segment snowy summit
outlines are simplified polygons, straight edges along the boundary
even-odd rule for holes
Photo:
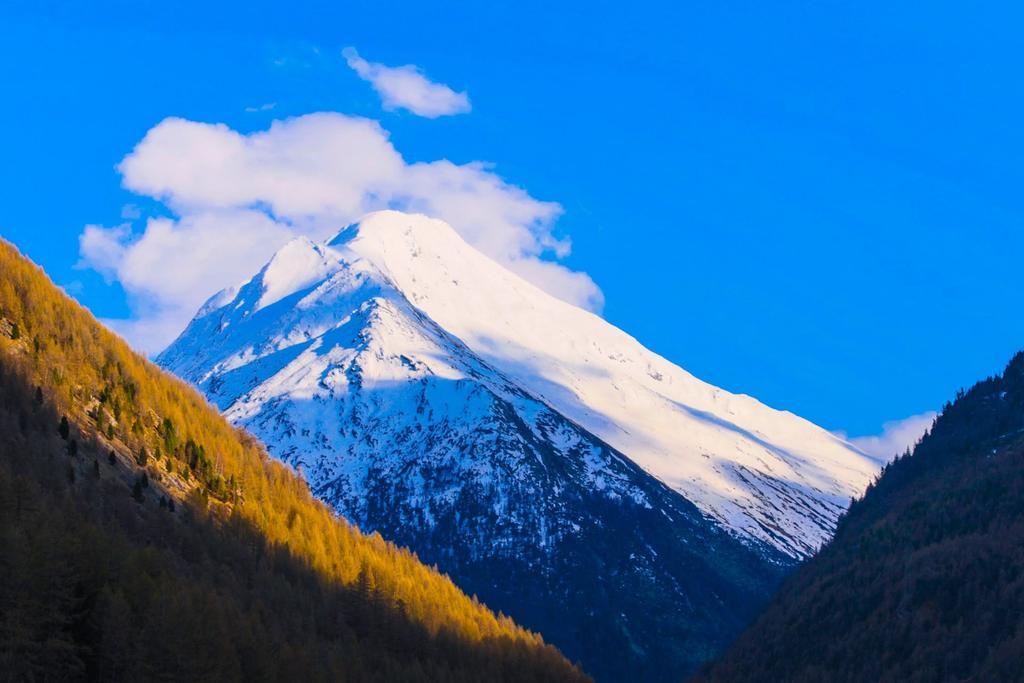
[[[354,351],[331,343],[360,313],[375,320],[373,343],[386,352],[360,373],[359,381],[367,385],[408,381],[425,374],[458,379],[469,371],[451,360],[453,348],[490,366],[519,388],[617,450],[738,535],[764,542],[795,558],[805,557],[827,540],[839,515],[879,471],[879,463],[834,435],[791,413],[774,410],[747,396],[733,394],[704,383],[597,316],[548,295],[470,247],[445,222],[387,210],[372,214],[323,245],[299,238],[282,248],[259,274],[218,310],[208,304],[194,323],[159,359],[166,367],[206,389],[232,419],[262,433],[256,423],[267,406],[344,394],[352,377],[319,373]],[[275,315],[249,321],[255,314],[299,292],[303,296]],[[314,462],[296,439],[290,454],[309,474]],[[216,312],[217,329],[211,338],[203,321]],[[388,364],[383,356],[394,355],[403,359],[396,367]],[[327,458],[339,451],[312,446]]]
[[[598,676],[615,681],[638,671],[653,681],[668,671],[692,670],[708,652],[722,649],[762,604],[786,569],[827,540],[851,497],[863,491],[879,464],[828,432],[793,415],[707,385],[600,318],[548,295],[467,245],[445,222],[389,211],[371,214],[323,244],[299,238],[286,245],[250,281],[212,297],[177,341],[158,358],[158,362],[197,386],[233,421],[260,437],[274,456],[301,470],[316,495],[362,528],[410,547],[488,603],[541,632],[571,657],[583,659]]]

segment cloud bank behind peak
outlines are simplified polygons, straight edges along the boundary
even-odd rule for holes
[[[82,263],[123,284],[136,315],[131,320],[107,321],[141,349],[154,352],[172,340],[207,296],[252,274],[282,244],[298,234],[321,240],[368,212],[385,208],[420,212],[449,222],[471,245],[553,295],[598,313],[604,303],[600,290],[586,274],[570,270],[555,260],[569,254],[570,242],[554,233],[554,223],[563,211],[558,203],[539,200],[498,176],[490,165],[480,162],[457,164],[447,160],[408,163],[393,145],[386,130],[373,120],[334,113],[316,113],[273,122],[269,129],[243,134],[225,125],[169,118],[154,126],[118,166],[125,188],[165,203],[174,217],[151,218],[137,228],[124,224],[112,227],[88,225],[79,238]]]

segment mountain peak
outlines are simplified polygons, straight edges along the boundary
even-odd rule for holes
[[[326,243],[329,247],[337,247],[358,241],[366,241],[389,244],[417,242],[426,243],[463,242],[461,236],[446,222],[417,213],[410,213],[394,210],[379,210],[365,215],[360,220],[345,227]]]
[[[200,387],[231,421],[254,432],[275,456],[301,470],[316,495],[364,529],[377,530],[443,567],[465,587],[549,635],[612,679],[625,678],[624,650],[653,680],[695,664],[694,653],[710,651],[729,639],[783,568],[808,555],[828,539],[842,511],[876,474],[879,466],[844,441],[801,418],[704,383],[597,316],[550,296],[467,244],[448,224],[426,216],[387,211],[368,215],[323,245],[300,239],[287,245],[228,302],[194,322],[157,362]],[[577,639],[594,621],[590,599],[574,593],[591,582],[560,584],[552,578],[600,574],[618,577],[599,630]],[[612,596],[649,595],[666,610],[652,616],[648,606]],[[550,612],[550,605],[577,605],[569,614]],[[732,615],[729,628],[718,628],[724,612]],[[685,625],[686,639],[667,637]]]
[[[599,317],[550,296],[471,247],[445,222],[422,215],[383,210],[366,216],[321,245],[300,237],[287,245],[225,307],[215,329],[190,328],[161,358],[192,381],[203,382],[218,363],[224,368],[250,364],[264,354],[308,342],[342,324],[370,298],[380,296],[409,305],[410,324],[435,326],[518,386],[638,464],[740,537],[767,544],[796,559],[808,556],[827,539],[851,497],[858,495],[876,474],[880,465],[832,434],[792,414],[767,407],[749,396],[732,394],[697,379]],[[280,311],[264,309],[300,292],[306,293]],[[265,381],[261,371],[252,381]]]

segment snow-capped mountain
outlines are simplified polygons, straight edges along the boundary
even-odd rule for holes
[[[593,671],[612,677],[638,671],[674,676],[714,654],[762,601],[784,568],[827,540],[841,511],[877,472],[880,465],[836,437],[801,418],[710,386],[657,355],[600,318],[552,297],[475,251],[442,221],[395,212],[371,214],[323,245],[300,238],[288,244],[250,281],[214,296],[157,362],[198,386],[235,422],[261,437],[273,455],[300,469],[316,494],[361,526],[411,547],[490,603],[537,629]]]

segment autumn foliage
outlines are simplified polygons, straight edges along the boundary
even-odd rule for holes
[[[461,592],[449,579],[376,535],[365,535],[313,499],[301,477],[270,458],[251,436],[230,426],[198,393],[144,359],[51,284],[42,271],[0,240],[0,668],[16,678],[44,680],[62,672],[70,678],[198,680],[571,680],[584,678],[553,647]]]

